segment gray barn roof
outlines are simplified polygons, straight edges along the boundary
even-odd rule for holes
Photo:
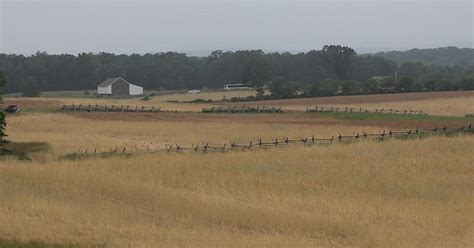
[[[129,83],[126,80],[120,77],[116,77],[118,78],[109,78],[104,81],[97,86],[100,87],[107,87],[115,82],[120,79],[121,79],[127,83]]]

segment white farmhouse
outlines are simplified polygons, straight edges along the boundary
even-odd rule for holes
[[[124,79],[120,77],[116,77],[118,78],[109,78],[102,82],[102,83],[98,85],[97,91],[98,95],[105,96],[134,96],[143,95],[143,88],[139,86],[131,84]]]

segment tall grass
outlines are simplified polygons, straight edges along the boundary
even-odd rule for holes
[[[329,246],[384,247],[470,247],[474,244],[474,196],[473,139],[469,136],[459,136],[454,138],[432,137],[422,140],[375,142],[365,142],[349,145],[306,147],[299,146],[263,151],[203,155],[199,154],[179,154],[161,155],[145,154],[127,159],[115,158],[78,161],[62,161],[43,163],[6,160],[0,166],[0,220],[0,237],[21,240],[34,240],[52,243],[79,243],[92,244],[105,243],[111,247],[197,246],[202,247],[214,246],[239,247],[245,246],[300,247]]]
[[[201,120],[195,120],[191,117],[181,116],[163,120],[134,121],[130,119],[126,120],[98,120],[82,118],[58,113],[50,113],[46,114],[33,114],[10,117],[9,122],[8,134],[11,139],[18,142],[30,142],[34,141],[45,142],[51,145],[52,149],[48,155],[56,157],[61,154],[75,152],[80,148],[92,150],[96,149],[100,152],[109,151],[110,148],[126,146],[130,149],[149,147],[153,149],[164,148],[166,144],[179,144],[188,146],[192,144],[201,145],[203,141],[210,144],[221,145],[231,140],[237,143],[244,143],[258,139],[270,140],[276,138],[294,137],[317,135],[315,136],[329,137],[340,133],[349,134],[365,131],[381,131],[380,127],[348,126],[320,126],[295,123],[293,124],[261,121],[255,116],[246,117],[249,121],[229,122],[223,122],[211,119]]]

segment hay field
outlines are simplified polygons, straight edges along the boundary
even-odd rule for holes
[[[424,140],[377,142],[366,142],[350,145],[319,147],[291,147],[269,151],[241,152],[208,155],[198,154],[142,155],[129,158],[94,159],[75,162],[52,162],[40,164],[7,160],[0,165],[0,186],[2,198],[0,205],[0,237],[19,240],[38,240],[48,243],[105,244],[109,247],[174,247],[178,246],[197,247],[312,247],[316,246],[393,247],[471,247],[474,243],[474,182],[473,153],[474,139],[462,136],[454,138],[435,137]]]
[[[282,106],[285,110],[299,111],[303,111],[308,107],[321,106],[348,107],[359,107],[373,109],[379,108],[403,110],[405,109],[412,110],[422,110],[427,113],[434,115],[455,116],[462,116],[474,113],[474,91],[456,91],[452,92],[433,92],[411,93],[388,94],[378,95],[353,96],[320,97],[314,98],[294,99],[243,103],[246,105],[251,105],[256,104],[272,106]]]
[[[9,125],[8,133],[10,139],[19,142],[45,142],[51,145],[52,149],[47,155],[57,156],[61,154],[76,152],[81,148],[90,150],[107,151],[113,147],[143,148],[148,146],[154,149],[164,149],[165,144],[178,144],[190,146],[192,144],[202,145],[202,141],[217,145],[228,144],[230,140],[241,143],[254,142],[258,139],[270,140],[274,138],[282,139],[286,137],[295,138],[302,136],[318,135],[318,137],[330,137],[334,135],[338,135],[341,130],[350,135],[365,131],[374,132],[382,131],[381,127],[355,125],[351,126],[335,125],[311,125],[307,123],[283,123],[253,120],[260,116],[252,116],[243,121],[234,121],[222,120],[211,118],[182,120],[188,117],[183,114],[170,114],[168,119],[155,120],[151,119],[139,119],[144,115],[136,115],[132,113],[120,115],[118,119],[105,119],[82,118],[89,114],[77,115],[72,115],[64,113],[34,113],[25,115],[15,116],[8,119]],[[106,116],[111,117],[120,113],[112,113]],[[280,119],[292,117],[279,116]]]
[[[377,141],[362,141],[358,143],[310,146],[294,145],[264,150],[202,153],[132,153],[129,157],[89,158],[77,160],[59,160],[60,156],[83,149],[107,150],[115,146],[163,148],[166,143],[187,145],[205,142],[218,145],[232,140],[242,144],[251,140],[318,135],[326,138],[340,133],[349,135],[364,131],[377,132],[387,128],[403,129],[415,126],[456,125],[462,124],[469,119],[367,120],[337,119],[327,115],[309,114],[300,112],[277,114],[127,113],[72,113],[44,111],[67,100],[58,98],[41,99],[14,99],[28,104],[34,110],[8,117],[8,136],[14,142],[46,142],[50,150],[28,154],[32,161],[21,161],[13,157],[0,158],[0,248],[4,239],[14,242],[38,241],[47,244],[117,247],[361,247],[474,247],[474,170],[473,135],[461,135],[453,137],[434,136],[425,139]],[[447,106],[460,113],[464,106],[445,96]],[[418,103],[430,100],[434,106],[441,98],[412,100]],[[194,104],[175,104],[185,109]],[[134,98],[121,101],[139,101]],[[102,99],[108,102],[121,100]],[[68,99],[84,101],[92,99]]]
[[[160,107],[164,110],[173,111],[185,111],[200,112],[202,108],[219,104],[207,103],[179,103],[198,99],[218,101],[224,98],[229,99],[233,97],[244,97],[252,95],[255,95],[255,91],[249,90],[237,90],[223,91],[204,91],[198,94],[178,93],[166,94],[151,96],[149,100],[145,101],[141,101],[141,97],[127,98],[100,98],[89,95],[84,97],[79,94],[82,92],[67,92],[55,94],[52,92],[48,92],[45,97],[35,98],[17,98],[9,96],[6,96],[5,101],[5,105],[14,104],[20,105],[29,110],[40,107],[44,109],[58,109],[65,104],[101,105],[132,106]]]
[[[402,110],[406,109],[413,110],[421,110],[432,115],[453,116],[463,116],[474,113],[474,91],[434,92],[388,94],[380,95],[346,96],[324,97],[296,99],[264,101],[246,102],[225,102],[203,103],[178,103],[169,101],[191,101],[200,98],[205,100],[210,99],[216,101],[222,100],[223,97],[229,99],[233,97],[244,97],[250,95],[254,95],[254,92],[249,90],[240,90],[236,91],[208,91],[198,94],[193,94],[181,93],[160,95],[152,97],[147,101],[141,101],[140,98],[117,99],[109,98],[84,98],[62,97],[32,98],[5,98],[5,104],[17,104],[29,110],[39,108],[51,110],[58,109],[64,104],[102,105],[133,106],[161,107],[165,110],[174,111],[199,112],[204,108],[214,106],[277,106],[282,107],[285,111],[296,112],[301,112],[305,111],[307,107],[322,106],[347,107],[359,107],[371,109],[381,108]]]
[[[224,99],[229,99],[233,97],[240,97],[255,96],[256,92],[255,90],[225,90],[223,91],[203,91],[197,94],[169,94],[163,95],[156,97],[161,101],[190,101],[198,99],[208,100],[209,99],[217,101]]]

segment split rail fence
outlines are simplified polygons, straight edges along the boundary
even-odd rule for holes
[[[106,106],[108,105],[103,106],[95,104],[96,105],[87,104],[89,105],[77,104],[79,105],[73,104],[71,105],[63,105],[60,109],[60,110],[71,111],[75,111],[98,112],[151,112],[149,113],[165,112],[160,108],[162,107],[153,107],[139,106],[117,105]]]
[[[164,148],[160,149],[154,149],[148,146],[142,145],[142,149],[135,146],[118,146],[110,148],[105,152],[98,152],[96,148],[79,149],[78,155],[83,156],[94,156],[98,154],[106,155],[123,154],[129,154],[133,152],[183,152],[187,151],[202,152],[218,151],[239,150],[251,150],[260,148],[279,147],[294,144],[310,145],[325,144],[330,144],[348,142],[354,142],[362,140],[374,139],[382,141],[392,138],[417,137],[422,137],[423,135],[438,134],[461,133],[473,133],[474,129],[470,123],[459,128],[438,127],[427,129],[412,129],[395,131],[393,130],[384,130],[378,133],[369,133],[365,132],[352,135],[340,135],[323,138],[319,138],[314,135],[309,137],[289,138],[276,138],[266,141],[259,139],[243,144],[239,144],[232,141],[221,146],[211,145],[208,143],[203,143],[200,145],[191,144],[191,146],[184,146],[177,144],[166,144]]]
[[[428,114],[422,111],[410,110],[399,110],[391,109],[379,108],[370,110],[368,109],[348,107],[344,107],[322,106],[316,106],[314,107],[307,107],[306,112],[313,113],[319,112],[326,113],[334,112],[357,113],[376,113],[383,114],[381,113],[390,114],[412,115],[426,115]]]
[[[283,111],[281,107],[271,107],[265,106],[249,107],[241,106],[243,107],[232,106],[234,107],[228,106],[230,107],[219,107],[203,108],[202,111],[204,113],[283,113]]]

